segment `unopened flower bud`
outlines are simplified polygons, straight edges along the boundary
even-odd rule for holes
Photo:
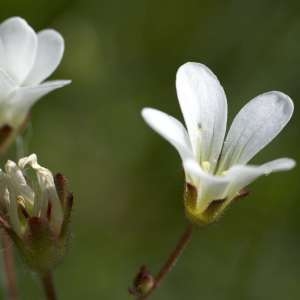
[[[153,287],[155,283],[155,279],[154,278],[149,271],[146,266],[142,266],[134,279],[133,283],[133,287],[129,289],[130,294],[134,295],[135,296],[142,296],[148,294],[149,292]]]

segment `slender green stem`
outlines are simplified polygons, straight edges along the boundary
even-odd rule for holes
[[[181,255],[183,251],[191,239],[193,230],[193,225],[189,224],[180,238],[175,247],[156,276],[154,284],[152,288],[147,294],[137,298],[137,300],[141,300],[148,299],[151,294],[158,288],[165,277],[172,269],[175,265],[178,259]]]
[[[55,288],[52,274],[49,272],[41,276],[41,279],[45,294],[47,300],[57,300],[57,297]]]
[[[13,250],[12,243],[9,236],[7,234],[4,230],[1,230],[1,237],[3,248],[3,262],[5,278],[5,287],[6,285],[7,298],[10,300],[17,300],[18,298],[17,280],[16,279],[15,266]]]

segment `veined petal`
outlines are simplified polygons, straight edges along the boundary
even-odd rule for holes
[[[35,85],[40,83],[44,80],[51,75],[58,66],[62,58],[64,50],[64,41],[62,36],[58,32],[54,30],[49,29],[41,31],[37,34],[38,42],[36,57],[34,63],[34,64],[23,85]]]
[[[225,178],[231,182],[228,191],[228,198],[231,199],[236,196],[238,192],[259,177],[263,175],[267,175],[273,172],[286,171],[292,169],[296,164],[294,160],[287,158],[281,158],[269,162],[259,166],[245,165],[236,165],[229,169],[226,173]]]
[[[27,166],[29,166],[34,170],[36,171],[37,178],[42,189],[56,188],[55,187],[54,180],[51,171],[46,168],[45,168],[38,164],[36,154],[32,154],[27,157],[21,158],[18,163],[20,170],[24,170]]]
[[[17,165],[16,163],[10,160],[9,159],[5,165],[5,169],[6,175],[9,179],[10,186],[9,191],[10,194],[14,193],[18,196],[22,196],[27,204],[28,204],[32,205],[35,196],[33,191],[29,185],[28,185],[24,176],[21,170]],[[14,198],[10,197],[11,201],[16,201],[16,198]]]
[[[182,124],[177,120],[171,116],[164,113],[158,110],[150,108],[144,108],[142,111],[142,115],[144,119],[149,126],[163,137],[168,141],[176,148],[180,155],[182,160],[193,157],[192,151],[188,135],[186,130]]]
[[[1,69],[0,70],[0,103],[17,87],[17,83],[9,76],[5,70]]]
[[[210,173],[212,173],[217,163],[224,139],[226,129],[227,115],[227,102],[225,93],[217,78],[209,68],[199,63],[186,63],[178,69],[176,80],[176,85],[179,102],[190,137],[194,153],[198,160],[202,161],[209,161],[211,165]]]
[[[26,21],[21,18],[17,17],[13,17],[3,22],[0,26],[0,68],[5,69],[13,79],[19,83],[21,83],[26,77],[33,65],[36,53],[37,43],[37,38],[35,33],[33,29],[28,25]]]
[[[48,81],[39,85],[28,87],[23,87],[15,91],[11,101],[16,103],[18,105],[23,105],[26,107],[30,107],[38,100],[42,97],[51,92],[59,88],[61,88],[71,83],[71,81],[69,80],[58,80],[54,81]]]
[[[46,217],[48,202],[51,202],[52,208],[51,219],[51,223],[55,231],[59,232],[60,230],[63,219],[62,205],[61,204],[57,194],[53,176],[50,170],[38,164],[36,154],[32,154],[27,157],[25,157],[19,160],[18,164],[21,169],[25,169],[28,165],[35,171],[38,180],[39,186],[41,192],[39,201],[36,200],[34,204],[34,214],[41,216]]]
[[[3,193],[3,200],[4,200],[6,204],[9,221],[11,223],[12,227],[17,234],[17,235],[21,236],[22,232],[21,228],[22,228],[18,213],[18,207],[16,190],[9,180],[6,183],[7,190],[6,188],[4,195]]]
[[[206,209],[212,201],[218,200],[222,200],[226,197],[226,193],[229,182],[227,178],[220,176],[215,176],[208,173],[202,170],[198,162],[194,160],[188,160],[184,161],[184,168],[186,176],[186,180],[191,184],[196,187],[198,195],[197,196],[197,201],[196,210],[200,213],[206,210]]]
[[[220,160],[220,166],[218,172],[219,173],[229,168],[235,164],[246,164],[258,152],[273,140],[289,121],[292,115],[294,106],[292,100],[286,95],[280,92],[274,91],[259,95],[244,106],[234,119],[225,141]]]
[[[8,123],[13,126],[17,125],[24,120],[29,110],[34,103],[42,97],[52,91],[62,87],[72,82],[68,80],[58,80],[56,81],[49,81],[44,83],[40,85],[28,87],[23,87],[15,90],[7,101],[5,112],[5,116],[1,117]]]
[[[6,164],[5,165],[5,169],[6,173],[16,184],[17,185],[22,186],[26,186],[27,184],[22,172],[15,162],[8,160]]]

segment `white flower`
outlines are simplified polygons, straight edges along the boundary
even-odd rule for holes
[[[208,223],[214,221],[233,199],[238,196],[241,190],[261,175],[266,175],[272,172],[289,170],[295,166],[295,161],[287,158],[277,159],[259,166],[247,165],[247,163],[279,133],[291,118],[293,111],[293,101],[286,95],[277,91],[267,92],[256,97],[244,106],[234,119],[225,139],[227,116],[227,102],[225,93],[217,78],[209,68],[199,63],[186,63],[180,67],[177,73],[176,84],[178,98],[187,129],[176,119],[160,111],[150,108],[143,108],[142,115],[146,122],[176,148],[182,158],[187,184],[187,193],[185,204],[187,215],[193,220],[200,223]]]
[[[48,220],[51,228],[54,232],[58,233],[61,228],[63,220],[63,208],[57,192],[52,173],[47,169],[39,165],[35,154],[31,154],[30,156],[20,159],[18,163],[8,160],[5,166],[5,172],[1,171],[0,175],[2,186],[2,193],[3,197],[2,210],[8,218],[8,221],[18,236],[22,236],[28,228],[27,219],[36,217]]]
[[[42,82],[53,73],[58,66],[62,58],[64,50],[64,41],[61,35],[54,30],[50,29],[43,30],[37,33],[28,25],[26,21],[19,17],[14,17],[6,20],[0,26],[0,127],[7,125],[15,128],[21,125],[28,113],[32,105],[43,96],[52,91],[65,85],[71,82],[67,80],[50,81]]]

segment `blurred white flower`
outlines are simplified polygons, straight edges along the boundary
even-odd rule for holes
[[[243,188],[262,175],[266,175],[272,172],[289,170],[295,166],[295,161],[288,158],[277,159],[259,166],[247,165],[247,163],[279,133],[291,118],[293,111],[293,101],[286,95],[277,91],[267,92],[256,97],[244,106],[235,118],[224,142],[227,119],[227,102],[225,93],[217,78],[209,68],[199,63],[186,63],[180,67],[177,73],[176,84],[178,98],[187,129],[176,119],[160,111],[150,108],[143,108],[142,115],[146,122],[176,148],[182,158],[186,179],[186,187],[185,206],[188,217],[197,223],[208,223],[213,221],[219,216],[232,200],[239,196]]]
[[[51,269],[64,255],[66,244],[69,234],[68,228],[73,201],[73,195],[68,191],[65,178],[59,173],[54,177],[50,171],[38,164],[36,155],[32,154],[19,160],[18,164],[12,161],[7,161],[4,172],[0,170],[1,195],[0,196],[0,224],[7,232],[11,237],[27,262],[32,269],[36,271],[43,271]]]
[[[26,21],[19,17],[12,17],[0,24],[0,127],[7,125],[14,128],[20,126],[25,119],[32,105],[43,96],[52,91],[65,85],[70,83],[70,80],[43,81],[51,75],[58,66],[62,58],[64,50],[64,41],[61,35],[54,30],[50,29],[43,30],[37,33],[28,25]]]

